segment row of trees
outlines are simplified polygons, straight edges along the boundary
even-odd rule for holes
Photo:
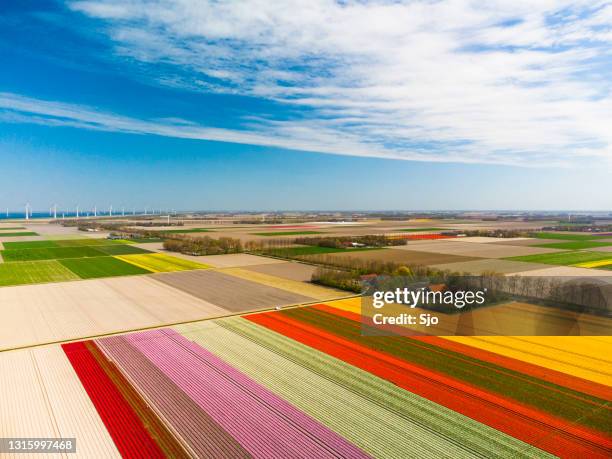
[[[421,265],[404,265],[393,262],[337,257],[323,254],[307,256],[306,260],[321,266],[312,276],[313,282],[354,292],[367,292],[367,288],[390,289],[409,283],[425,281],[430,284],[443,284],[446,290],[487,290],[487,304],[513,299],[520,301],[538,302],[545,305],[581,312],[610,316],[612,312],[612,285],[597,278],[584,278],[578,279],[555,277],[507,276],[491,271],[476,275],[437,269]],[[446,312],[455,312],[452,308]]]
[[[240,239],[227,237],[222,237],[215,239],[208,236],[200,237],[195,237],[179,235],[173,235],[172,239],[165,239],[163,245],[166,250],[197,256],[204,255],[214,255],[236,253],[243,252],[243,247]]]

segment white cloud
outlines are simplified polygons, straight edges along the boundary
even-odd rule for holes
[[[508,164],[576,164],[587,158],[610,161],[612,154],[612,97],[610,93],[612,9],[609,2],[552,0],[475,2],[471,1],[339,2],[324,0],[270,2],[266,0],[225,1],[161,0],[153,3],[142,0],[82,0],[69,3],[74,10],[106,22],[117,54],[143,62],[172,64],[177,74],[159,77],[160,82],[208,91],[231,92],[270,99],[304,111],[301,118],[282,122],[271,119],[257,119],[245,132],[130,120],[131,129],[202,138],[221,136],[228,140],[334,153],[410,159],[503,163]],[[115,129],[125,129],[125,119],[113,116]]]

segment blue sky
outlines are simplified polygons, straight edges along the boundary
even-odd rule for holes
[[[26,201],[43,210],[55,202],[62,206],[168,207],[179,209],[255,210],[300,209],[612,209],[612,45],[612,6],[603,2],[489,2],[486,7],[463,1],[433,2],[262,2],[159,1],[145,6],[144,1],[93,0],[89,1],[7,1],[0,4],[0,207],[22,208]]]

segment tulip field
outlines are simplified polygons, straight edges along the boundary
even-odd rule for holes
[[[122,457],[259,457],[431,458],[492,457],[567,457],[604,458],[612,455],[611,358],[612,340],[606,337],[536,337],[411,337],[362,335],[358,299],[346,299],[313,305],[183,324],[164,328],[62,344],[64,355],[94,407],[106,432]]]

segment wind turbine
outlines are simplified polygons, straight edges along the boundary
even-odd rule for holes
[[[122,217],[126,216],[125,215],[125,207],[122,207]]]
[[[144,214],[146,217],[147,213],[147,207],[145,207],[144,210]]]
[[[97,206],[94,206],[94,217],[97,217]]]
[[[57,204],[54,204],[53,209],[53,218],[56,219],[57,219]]]
[[[79,207],[77,204],[76,209],[76,219],[79,219]]]
[[[112,216],[112,211],[113,207],[114,206],[110,205],[109,210],[109,216]]]
[[[31,208],[29,203],[27,203],[25,207],[25,216],[26,220],[29,220],[31,215]]]

